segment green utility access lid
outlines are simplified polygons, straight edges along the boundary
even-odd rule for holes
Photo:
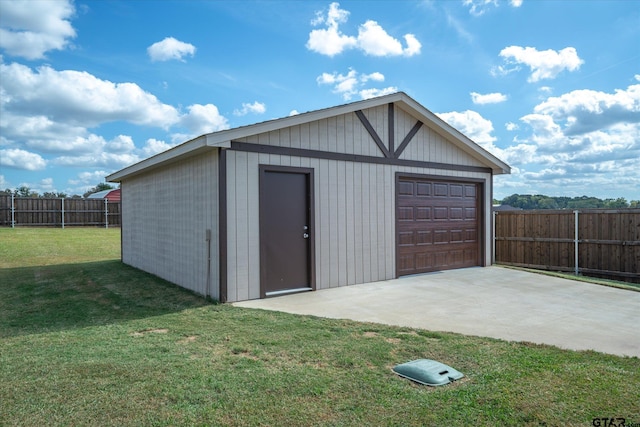
[[[464,377],[462,373],[440,362],[427,359],[420,359],[397,365],[392,370],[399,375],[421,384],[432,386],[437,386],[444,385]]]

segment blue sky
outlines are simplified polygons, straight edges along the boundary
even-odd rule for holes
[[[514,193],[640,199],[640,1],[447,0],[399,1],[110,1],[0,0],[0,189],[27,185],[38,192],[55,191],[78,195],[103,181],[106,175],[201,134],[333,106],[401,90],[513,167],[513,175],[496,177],[494,196],[499,199]]]

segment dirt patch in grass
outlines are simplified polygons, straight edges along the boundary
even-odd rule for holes
[[[130,335],[134,337],[142,337],[148,334],[165,334],[169,332],[169,330],[165,328],[156,328],[154,329],[148,329],[131,333]]]

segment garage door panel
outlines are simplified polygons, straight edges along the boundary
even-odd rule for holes
[[[397,242],[399,246],[407,246],[412,247],[416,245],[416,242],[414,237],[415,233],[412,231],[406,231],[404,232],[399,232],[398,235],[398,242]]]
[[[419,197],[427,197],[432,195],[432,185],[429,183],[418,183],[420,182],[416,183],[416,195]]]
[[[415,254],[406,254],[398,256],[398,274],[401,275],[413,274],[416,269],[415,262]]]
[[[397,253],[397,274],[403,275],[454,268],[481,265],[479,235],[480,226],[479,217],[479,183],[451,182],[411,177],[399,177],[397,183],[396,213]],[[404,188],[402,194],[399,188]]]
[[[472,250],[465,250],[464,253],[464,262],[467,263],[473,263],[476,258],[476,251]]]
[[[417,221],[424,221],[431,220],[432,210],[430,207],[421,207],[417,206],[419,207],[415,207],[416,216],[415,216]]]
[[[449,197],[463,197],[464,193],[464,186],[462,185],[454,184],[450,184],[449,187]]]
[[[433,263],[434,254],[432,253],[419,253],[415,255],[415,269],[418,270],[424,269],[426,268]]]
[[[397,190],[399,195],[406,195],[413,196],[414,194],[414,183],[412,182],[400,182],[398,185],[398,190]]]
[[[414,210],[416,210],[412,207],[398,207],[397,212],[397,220],[400,221],[413,221],[414,219]]]
[[[476,184],[471,184],[473,185],[465,185],[465,197],[476,197],[477,192],[476,191]]]
[[[449,209],[446,207],[436,207],[433,209],[434,215],[433,219],[436,220],[447,220],[449,216]]]
[[[464,208],[460,207],[451,207],[449,210],[449,219],[452,220],[462,220],[464,217]]]
[[[464,210],[464,216],[465,220],[470,220],[474,221],[477,220],[477,209],[474,207],[465,207]]]
[[[431,231],[425,230],[419,230],[421,231],[417,231],[417,236],[416,243],[418,246],[429,245],[433,244],[433,234]]]
[[[451,258],[451,265],[456,266],[460,266],[464,264],[464,251],[462,250],[455,250],[450,252]]]
[[[434,195],[438,197],[447,197],[448,195],[448,185],[446,184],[438,183],[434,183],[433,185],[434,191]]]

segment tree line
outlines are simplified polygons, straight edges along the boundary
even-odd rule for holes
[[[508,205],[514,207],[528,210],[543,209],[594,209],[598,208],[611,209],[636,208],[640,208],[640,200],[634,200],[628,201],[624,198],[613,198],[601,199],[594,197],[585,196],[575,197],[560,197],[541,195],[527,195],[513,194],[501,200],[494,199],[494,205]]]
[[[528,210],[545,209],[591,209],[600,208],[609,209],[640,208],[640,200],[634,200],[628,201],[624,198],[613,198],[601,199],[594,197],[587,196],[573,197],[537,195],[527,195],[513,194],[501,200],[493,199],[493,205],[508,205],[514,207]],[[0,195],[8,195],[12,194],[16,197],[49,198],[85,198],[94,193],[116,188],[108,183],[100,183],[90,189],[82,195],[74,195],[70,196],[62,192],[45,192],[42,194],[32,190],[27,186],[21,186],[13,190],[8,188],[3,191],[0,189]]]
[[[115,189],[115,187],[106,183],[100,183],[90,189],[81,196],[76,194],[70,196],[63,192],[45,192],[40,195],[37,191],[33,191],[30,187],[24,185],[12,190],[13,189],[8,188],[4,190],[0,190],[0,195],[9,195],[13,194],[16,197],[43,198],[86,198],[91,194],[106,190]]]

